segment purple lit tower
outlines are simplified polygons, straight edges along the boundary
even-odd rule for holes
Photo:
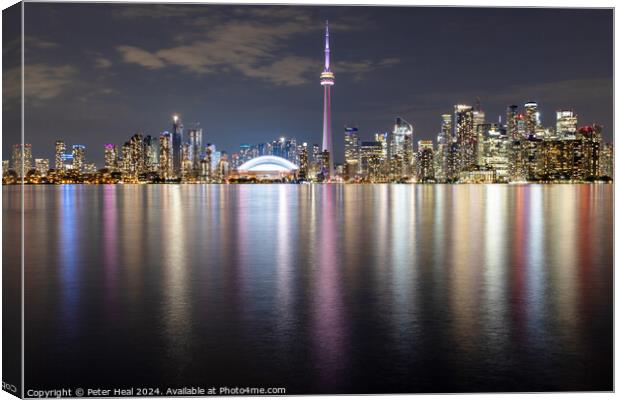
[[[323,127],[323,132],[322,151],[329,151],[329,175],[331,179],[334,173],[333,162],[332,128],[331,119],[331,88],[334,84],[334,75],[330,68],[329,28],[328,27],[328,23],[326,20],[325,39],[325,67],[320,76],[321,80],[320,81],[324,89]]]

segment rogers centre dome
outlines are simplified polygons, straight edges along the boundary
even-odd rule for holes
[[[294,175],[298,172],[299,167],[293,163],[281,157],[269,155],[261,156],[250,160],[239,166],[237,170],[239,175],[266,177],[281,177]]]

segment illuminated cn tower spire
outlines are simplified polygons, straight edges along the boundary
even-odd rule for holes
[[[320,76],[320,82],[324,89],[323,125],[323,130],[322,151],[329,151],[329,176],[332,180],[334,171],[333,164],[332,128],[331,119],[331,88],[334,84],[334,75],[330,68],[329,28],[328,27],[328,21],[326,21],[325,36],[325,63],[324,70]]]

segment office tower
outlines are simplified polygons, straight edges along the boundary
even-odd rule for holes
[[[599,176],[599,172],[600,167],[599,163],[600,159],[600,150],[602,138],[602,127],[599,125],[593,124],[595,125],[581,127],[578,132],[578,137],[583,143],[583,157],[584,179],[593,179]]]
[[[384,151],[385,151],[383,143],[375,140],[376,141],[362,141],[360,145],[360,170],[368,182],[384,182],[386,179],[383,166],[385,159]],[[383,135],[377,133],[377,136],[384,137]]]
[[[583,180],[586,174],[584,162],[583,140],[550,140],[542,142],[540,154],[541,164],[541,178],[548,182],[570,180]]]
[[[172,138],[172,150],[173,172],[175,174],[179,177],[181,176],[182,164],[182,155],[181,155],[183,143],[183,125],[178,115],[173,115]]]
[[[609,143],[603,143],[601,147],[600,154],[599,167],[599,171],[598,175],[601,177],[607,177],[613,179],[614,173],[614,158],[613,145]]]
[[[523,160],[525,164],[525,176],[528,181],[536,181],[540,179],[542,171],[540,164],[541,164],[540,158],[543,140],[531,135],[522,141],[522,151],[524,151]]]
[[[416,164],[416,170],[417,180],[420,182],[425,182],[434,181],[434,163],[433,142],[429,140],[419,140],[418,143],[418,148]]]
[[[397,117],[388,143],[388,155],[390,163],[390,180],[398,180],[411,176],[411,172],[413,149],[413,143],[412,139],[413,129],[412,125],[400,117]]]
[[[117,146],[114,144],[104,144],[104,168],[108,169],[111,173],[117,170],[118,150]]]
[[[35,168],[37,173],[41,176],[47,176],[47,175],[49,168],[49,159],[35,159]]]
[[[220,154],[217,166],[217,176],[220,181],[224,180],[228,177],[230,169],[229,163],[228,156],[226,151],[221,151]]]
[[[556,136],[560,139],[575,139],[577,131],[577,117],[572,110],[560,110],[556,112]]]
[[[537,130],[540,125],[540,114],[538,110],[538,106],[536,102],[531,101],[524,104],[525,131],[526,136],[535,135]]]
[[[121,172],[125,175],[130,175],[133,173],[132,168],[132,146],[131,141],[126,141],[121,148]]]
[[[477,149],[477,137],[474,131],[473,120],[473,110],[471,106],[459,104],[454,106],[454,137],[458,143],[459,155],[459,172],[473,169],[476,165],[477,157],[476,153]]]
[[[197,126],[196,127],[188,131],[189,155],[189,161],[191,165],[191,172],[195,175],[199,175],[201,168],[201,159],[203,158],[202,149],[202,129]]]
[[[85,161],[85,153],[86,149],[84,145],[72,145],[72,154],[73,158],[72,165],[72,170],[73,170],[79,173],[82,172]]]
[[[66,151],[66,147],[65,142],[61,140],[57,140],[55,143],[55,168],[57,172],[59,172],[63,171],[64,164],[63,159],[63,155],[64,155]]]
[[[516,105],[509,105],[506,110],[506,128],[508,137],[512,140],[516,140],[520,138],[519,137],[517,128],[518,106]]]
[[[32,153],[31,144],[14,144],[12,154],[13,168],[17,174],[17,176],[21,178],[25,177],[28,172],[32,169]]]
[[[317,144],[313,144],[312,149],[312,158],[313,162],[317,163],[319,161],[320,153],[320,146]]]
[[[143,136],[141,133],[136,133],[131,137],[129,141],[130,146],[129,155],[129,159],[125,162],[128,162],[128,173],[132,174],[137,176],[145,171],[145,152]]]
[[[285,158],[284,153],[284,146],[286,138],[282,137],[280,139],[272,142],[271,145],[272,155],[279,157]]]
[[[165,180],[173,178],[174,174],[173,156],[172,141],[172,136],[169,132],[164,132],[160,135],[159,142],[159,170],[160,178]]]
[[[240,157],[239,153],[235,153],[237,152],[231,154],[231,159],[230,166],[232,170],[237,170],[240,165],[241,165],[240,161]]]
[[[322,181],[326,181],[330,179],[331,175],[329,169],[333,164],[331,158],[331,154],[327,150],[323,150],[323,151],[319,153],[319,159],[318,163],[320,178]]]
[[[309,168],[308,159],[308,145],[305,141],[300,147],[299,152],[299,173],[298,178],[301,180],[306,180],[308,177],[308,171],[309,173],[308,166]]]
[[[485,124],[489,126],[485,131],[484,142],[482,149],[482,165],[486,166],[495,171],[496,180],[499,182],[507,182],[509,177],[511,148],[512,142],[506,132],[499,124]]]
[[[257,145],[258,155],[259,156],[268,155],[272,154],[267,152],[267,148],[268,144],[266,143],[260,143]]]
[[[326,21],[325,36],[325,48],[324,52],[325,56],[325,61],[324,70],[320,76],[320,82],[324,89],[323,116],[323,134],[322,153],[326,152],[330,155],[329,160],[329,164],[327,167],[327,173],[330,178],[333,174],[333,160],[331,160],[333,153],[332,138],[331,115],[331,87],[334,85],[335,77],[333,73],[330,69],[330,60],[329,31],[328,24]]]
[[[10,167],[9,166],[9,160],[3,160],[2,163],[2,172],[4,176],[8,171]]]
[[[159,151],[158,146],[158,142],[155,138],[150,135],[144,136],[143,148],[144,146],[144,172],[157,172],[158,166],[158,153]]]
[[[295,138],[287,138],[284,143],[282,150],[283,154],[283,157],[294,164],[298,165],[297,148],[297,143]]]
[[[248,144],[241,144],[239,148],[239,159],[240,165],[258,156],[259,155],[253,156],[252,152],[253,148],[253,147]],[[264,149],[264,144],[263,147]]]
[[[213,166],[213,154],[215,151],[215,146],[211,144],[207,144],[205,148],[205,154],[204,158],[201,163],[202,170],[201,173],[201,177],[205,182],[210,182],[214,179]]]
[[[448,163],[448,157],[450,153],[450,147],[453,141],[452,136],[452,116],[449,114],[443,114],[441,117],[441,127],[437,139],[438,146],[437,147],[436,163],[438,167],[435,172],[438,179],[442,181],[445,181],[447,177]]]
[[[473,123],[474,133],[476,137],[476,156],[475,165],[482,165],[482,148],[484,144],[484,133],[487,126],[485,117],[485,113],[480,107],[480,102],[477,100],[477,104],[473,111]]]
[[[192,170],[191,150],[192,150],[190,143],[183,143],[181,147],[181,178],[184,180],[189,178],[191,174]]]
[[[345,172],[349,177],[353,177],[359,173],[360,163],[360,142],[358,134],[358,128],[354,127],[345,127],[344,138],[344,144]]]

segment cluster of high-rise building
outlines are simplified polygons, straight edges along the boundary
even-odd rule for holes
[[[285,181],[348,182],[398,182],[481,183],[591,181],[613,179],[613,146],[602,139],[602,127],[596,124],[579,127],[577,115],[571,110],[557,110],[555,126],[543,127],[538,103],[531,101],[522,106],[510,105],[497,122],[488,122],[478,100],[475,105],[456,104],[452,112],[441,115],[436,143],[430,140],[416,140],[413,124],[398,116],[391,130],[374,134],[371,140],[362,140],[357,127],[344,127],[344,163],[334,166],[333,154],[331,100],[335,77],[330,64],[329,27],[325,26],[324,68],[319,78],[323,93],[322,145],[312,145],[287,137],[255,145],[243,144],[229,157],[226,151],[217,151],[215,145],[203,141],[203,131],[196,122],[186,131],[178,115],[173,116],[171,130],[162,132],[158,137],[136,133],[119,147],[115,144],[104,144],[104,168],[98,171],[94,163],[86,163],[86,146],[75,144],[68,148],[63,140],[55,141],[55,166],[51,170],[48,159],[32,159],[31,144],[16,144],[12,150],[12,166],[7,159],[3,161],[3,182],[53,183],[176,182],[220,183],[244,179],[238,173],[248,161],[265,156],[278,157],[292,163]]]
[[[119,148],[114,144],[105,144],[104,149],[104,175],[121,179],[125,182],[200,182],[207,183],[220,182],[226,178],[230,169],[230,161],[225,151],[217,151],[215,145],[208,143],[203,143],[203,131],[199,123],[193,123],[189,129],[185,130],[179,115],[174,115],[172,121],[172,130],[161,132],[158,138],[140,133],[135,134]]]
[[[428,140],[418,140],[415,150],[413,126],[399,116],[390,132],[374,134],[374,141],[360,140],[358,128],[346,127],[344,133],[345,163],[342,169],[345,180],[377,182],[499,183],[514,182],[543,182],[611,180],[613,176],[613,145],[603,142],[601,125],[595,125],[578,127],[577,115],[571,110],[557,110],[555,127],[543,127],[537,102],[526,102],[521,110],[515,105],[508,106],[503,124],[499,118],[497,123],[488,122],[479,104],[475,106],[460,104],[454,106],[453,114],[442,114],[436,144]]]

